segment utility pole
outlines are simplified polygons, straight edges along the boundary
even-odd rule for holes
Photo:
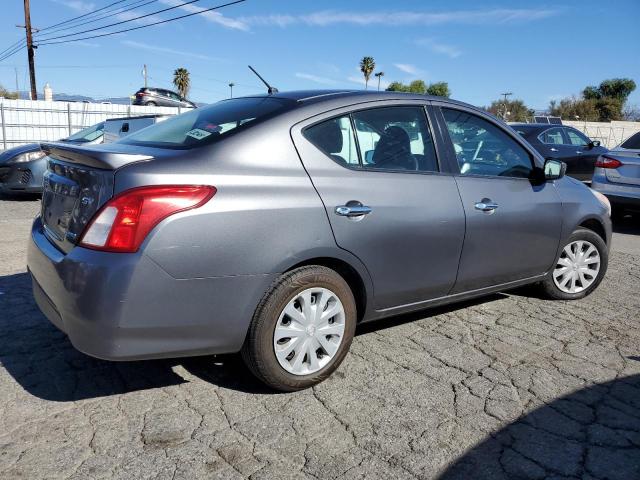
[[[378,72],[373,75],[378,78],[378,85],[377,89],[379,92],[380,88],[381,77],[384,76],[384,72],[382,71]]]
[[[37,100],[37,88],[35,75],[34,52],[35,47],[33,45],[32,30],[30,16],[30,0],[24,0],[25,25],[24,26],[26,33],[26,43],[28,55],[28,59],[31,93],[31,100]]]
[[[236,85],[232,82],[231,81],[228,85],[230,88],[230,98],[233,98],[233,87]]]
[[[499,94],[503,96],[504,96],[504,103],[503,120],[506,122],[508,114],[508,107],[507,103],[508,101],[508,97],[512,95],[512,92],[506,92]]]
[[[14,67],[15,77],[16,93],[18,94],[18,98],[20,98],[19,89],[18,75],[18,71],[17,67]]]
[[[148,78],[147,70],[147,66],[148,65],[144,64],[142,74],[143,72],[144,82],[144,87],[147,88],[148,84],[147,76]]]

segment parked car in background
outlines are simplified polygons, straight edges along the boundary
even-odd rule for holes
[[[31,143],[8,149],[0,154],[0,193],[15,195],[22,194],[38,194],[42,192],[43,176],[46,169],[47,160],[46,155],[41,149],[39,143]],[[102,142],[103,137],[104,121],[95,125],[82,130],[60,141],[71,144],[88,145]]]
[[[36,302],[50,321],[66,333],[77,349],[101,359],[122,360],[240,352],[253,373],[272,388],[288,391],[309,387],[327,378],[345,358],[354,335],[355,324],[535,283],[549,299],[577,300],[593,292],[606,273],[611,235],[608,200],[578,181],[564,176],[564,163],[545,159],[511,128],[475,107],[443,98],[392,92],[306,91],[230,99],[171,118],[113,143],[90,148],[65,144],[42,145],[51,158],[45,180],[41,215],[33,223],[27,260]]]
[[[195,104],[177,93],[170,90],[159,88],[143,87],[134,94],[133,101],[134,105],[160,106],[190,108],[196,108]]]
[[[619,145],[610,150],[612,152],[617,154],[634,156],[636,155],[640,156],[640,132],[637,132],[624,141]]]
[[[567,175],[571,176],[584,182],[591,182],[597,158],[608,151],[599,141],[594,141],[578,130],[570,126],[547,124],[533,124],[515,123],[510,125],[520,134],[546,159],[551,158],[561,160],[567,164]]]
[[[591,187],[597,191],[607,196],[612,205],[614,217],[621,218],[628,211],[640,212],[640,151],[636,152],[631,148],[622,147],[623,150],[615,149],[604,155],[600,156],[597,162]],[[624,142],[628,147],[633,147],[634,143]]]
[[[169,115],[141,115],[143,116],[121,117],[106,120],[104,128],[104,143],[111,143],[123,137],[154,124],[163,121],[170,117]]]

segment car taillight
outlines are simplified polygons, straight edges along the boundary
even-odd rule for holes
[[[148,95],[146,92],[140,92],[136,93],[136,96],[140,97]]]
[[[149,186],[134,188],[123,192],[113,198],[104,205],[93,218],[81,237],[80,246],[103,251],[132,253],[137,251],[149,232],[164,219],[171,215],[202,206],[216,194],[216,188],[211,186],[177,185],[165,186]]]
[[[598,158],[595,164],[595,167],[602,168],[610,169],[614,169],[619,167],[623,165],[623,163],[617,159],[609,157],[603,155]]]

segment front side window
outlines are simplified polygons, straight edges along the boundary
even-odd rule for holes
[[[581,133],[576,130],[570,129],[566,129],[566,131],[570,144],[574,146],[587,146],[590,142],[588,138]]]
[[[562,145],[566,143],[561,128],[551,128],[541,133],[538,138],[541,142],[545,144],[556,145]]]
[[[172,117],[162,122],[143,129],[119,140],[118,143],[165,148],[182,148],[187,149],[201,146],[212,143],[236,129],[249,127],[254,123],[276,115],[290,108],[295,102],[287,99],[268,97],[247,97],[222,101],[207,107],[195,109],[183,114]]]
[[[351,114],[325,121],[305,129],[304,136],[324,153],[342,165],[374,170],[438,172],[438,164],[435,149],[423,107],[384,107],[367,110],[356,111]]]
[[[475,175],[529,178],[533,170],[531,157],[524,148],[502,129],[487,120],[466,112],[447,108],[443,108],[442,110],[460,169],[461,175]]]

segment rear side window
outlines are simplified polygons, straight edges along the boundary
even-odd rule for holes
[[[545,144],[557,145],[561,145],[566,143],[562,132],[562,128],[551,128],[541,133],[538,137],[541,142]]]
[[[460,169],[462,175],[502,176],[506,177],[529,178],[532,172],[532,161],[528,152],[508,134],[496,125],[478,116],[462,111],[443,108],[442,110]]]
[[[627,149],[640,149],[640,132],[638,132],[621,144],[621,147]]]
[[[164,148],[188,149],[212,143],[239,127],[246,128],[252,124],[276,115],[288,109],[294,101],[270,97],[256,97],[254,98],[240,98],[222,101],[207,107],[199,108],[171,118],[123,138],[118,143]]]
[[[325,121],[305,129],[304,136],[319,149],[334,160],[341,164],[364,169],[379,170],[435,172],[439,169],[434,144],[423,107],[386,107],[375,109],[356,111],[351,114]]]

